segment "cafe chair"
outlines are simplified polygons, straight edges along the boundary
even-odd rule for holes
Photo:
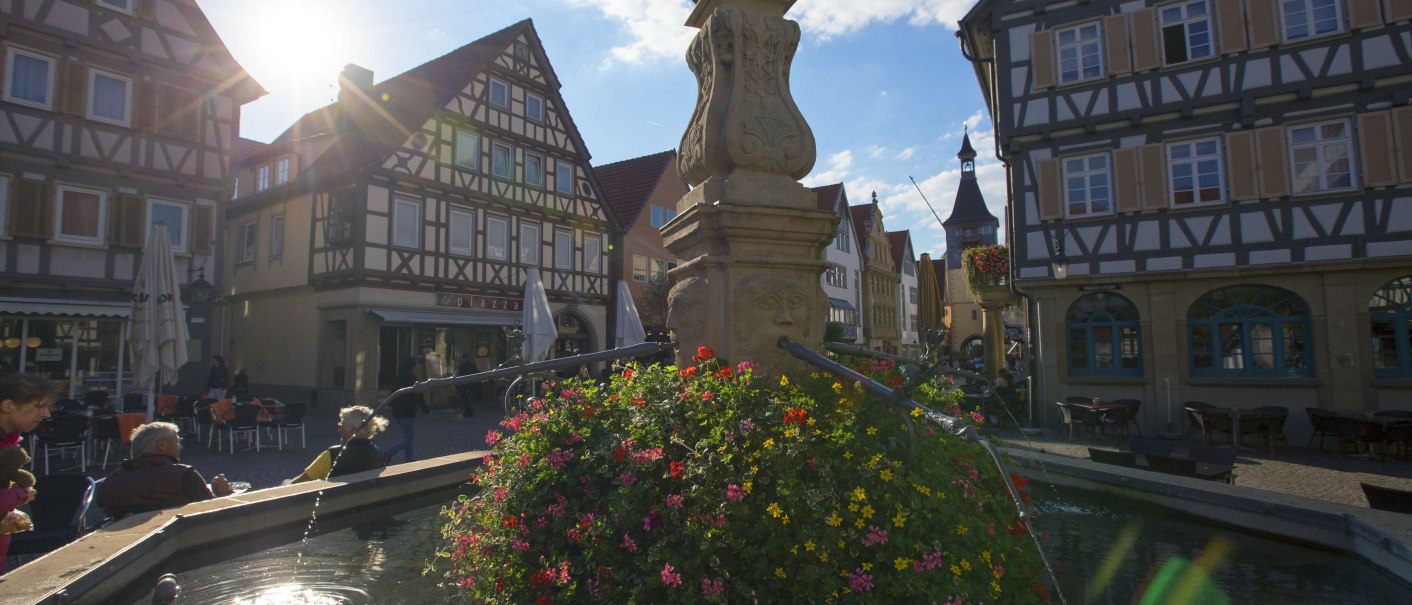
[[[1177,442],[1169,440],[1135,437],[1129,438],[1129,449],[1133,454],[1150,455],[1171,456]]]
[[[1104,423],[1101,415],[1089,408],[1076,406],[1068,402],[1055,402],[1062,414],[1063,423],[1069,427],[1069,441],[1072,441],[1077,428],[1081,426],[1089,426],[1095,436],[1100,435]]]
[[[221,425],[220,431],[228,438],[233,455],[235,451],[235,440],[237,435],[244,435],[248,444],[252,437],[257,454],[261,447],[259,414],[261,410],[260,406],[252,404],[240,404],[234,406],[232,412],[233,418]]]
[[[110,393],[105,390],[93,390],[87,392],[84,397],[84,404],[88,409],[97,410],[107,410],[110,398]]]
[[[1065,403],[1091,404],[1095,398],[1088,396],[1070,396],[1065,399]]]
[[[1138,419],[1141,402],[1136,399],[1117,399],[1108,403],[1123,406],[1122,408],[1107,410],[1105,415],[1109,423],[1115,430],[1115,437],[1118,430],[1125,436],[1129,436],[1128,425],[1135,429],[1138,435],[1142,435]]]
[[[210,447],[214,437],[219,433],[223,431],[226,423],[233,419],[233,414],[234,402],[230,399],[222,399],[207,406],[209,421],[209,427],[207,448]],[[220,442],[216,441],[216,448],[218,452],[220,448]]]
[[[1412,491],[1404,490],[1364,483],[1360,484],[1370,507],[1374,509],[1403,513],[1412,513]]]
[[[146,412],[147,407],[146,400],[146,393],[134,392],[125,394],[122,401],[122,412]]]
[[[1231,438],[1233,444],[1235,440],[1231,434],[1233,429],[1233,422],[1230,412],[1213,406],[1209,408],[1198,408],[1186,407],[1187,414],[1194,418],[1196,425],[1201,429],[1202,443],[1210,445],[1213,433],[1224,433]]]
[[[1208,403],[1197,401],[1188,401],[1183,404],[1183,408],[1188,418],[1189,422],[1187,430],[1184,435],[1184,439],[1190,439],[1192,431],[1203,431],[1201,420],[1199,413],[1203,411],[1216,409],[1216,406]]]
[[[197,422],[195,406],[199,396],[184,396],[176,398],[170,410],[166,413],[159,413],[155,419],[177,425],[180,429],[189,424],[191,428],[190,433],[199,434],[199,429]]]
[[[1090,447],[1088,450],[1089,456],[1092,461],[1099,463],[1116,465],[1126,467],[1137,467],[1137,455],[1132,452],[1127,452],[1103,450]]]
[[[59,473],[38,478],[34,487],[36,491],[35,499],[25,507],[33,522],[34,530],[12,534],[8,552],[9,556],[34,555],[50,552],[75,540],[87,531],[86,517],[92,502],[95,486],[95,481],[83,473]]]
[[[77,414],[84,414],[87,408],[86,404],[82,401],[70,398],[60,398],[55,401],[52,407],[56,411],[60,413]]]
[[[283,417],[274,421],[273,426],[277,432],[279,447],[282,451],[284,443],[286,431],[298,430],[301,435],[301,449],[307,448],[304,420],[307,404],[303,403],[289,403],[284,406],[284,413]]]
[[[1177,458],[1152,454],[1147,454],[1146,458],[1148,469],[1162,473],[1197,478],[1197,460],[1189,458]]]
[[[1385,410],[1373,413],[1374,418],[1399,419],[1406,419],[1408,423],[1391,425],[1385,428],[1385,438],[1388,445],[1397,445],[1401,452],[1399,458],[1405,459],[1407,455],[1407,446],[1412,440],[1412,411],[1402,410]]]
[[[1199,463],[1211,465],[1216,465],[1231,469],[1230,471],[1222,474],[1206,477],[1210,479],[1218,479],[1233,484],[1235,480],[1234,468],[1237,452],[1235,446],[1215,446],[1193,445],[1188,448],[1190,458]]]
[[[1268,451],[1272,454],[1276,445],[1282,444],[1289,454],[1291,446],[1283,432],[1283,428],[1289,412],[1287,408],[1279,406],[1263,406],[1252,409],[1257,414],[1248,414],[1242,417],[1239,440],[1243,446],[1246,436],[1254,436],[1263,441]]]
[[[36,448],[44,457],[44,474],[50,474],[50,459],[52,454],[64,455],[68,452],[76,452],[79,457],[81,471],[86,471],[87,456],[86,456],[89,419],[81,415],[55,415],[43,421],[36,431],[37,440]]]

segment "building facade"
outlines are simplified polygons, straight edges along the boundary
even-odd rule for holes
[[[820,279],[824,291],[829,300],[828,322],[836,325],[835,341],[852,344],[863,343],[862,289],[862,259],[844,184],[836,184],[813,188],[817,198],[817,209],[836,213],[839,217],[834,240],[824,251],[824,260],[829,263]]]
[[[976,153],[966,132],[957,156],[960,163],[961,174],[951,213],[943,223],[946,235],[947,249],[944,259],[946,267],[946,287],[942,291],[944,302],[948,310],[950,351],[962,359],[971,360],[981,357],[985,334],[984,315],[980,306],[968,293],[962,262],[963,251],[971,247],[998,244],[999,222],[987,207],[975,174]]]
[[[78,3],[51,0],[0,3],[0,373],[21,371],[54,378],[73,396],[91,388],[111,390],[130,382],[124,334],[138,262],[152,224],[165,223],[185,282],[181,285],[189,322],[190,379],[177,387],[183,394],[203,389],[205,356],[222,351],[219,310],[190,287],[217,279],[220,268],[215,222],[228,197],[230,158],[239,128],[241,106],[265,94],[232,57],[195,2],[187,0],[100,0]]]
[[[896,293],[898,314],[897,321],[899,328],[899,353],[911,357],[920,357],[921,351],[918,326],[919,287],[917,262],[910,237],[910,230],[887,232],[890,250],[894,264],[898,269],[899,284]]]
[[[232,363],[265,388],[312,388],[346,400],[365,400],[391,387],[399,364],[413,357],[424,377],[453,374],[460,358],[469,357],[482,369],[494,367],[513,355],[505,335],[520,318],[527,272],[539,272],[560,330],[551,357],[606,349],[607,303],[612,292],[608,245],[612,222],[589,164],[589,155],[559,93],[559,85],[531,21],[527,19],[374,86],[372,73],[352,65],[344,72],[338,102],[307,115],[271,144],[241,161],[239,195],[226,213],[229,300],[232,310]]]
[[[1009,170],[1012,258],[1017,285],[1038,304],[1040,402],[1074,395],[1141,398],[1143,423],[1153,430],[1181,430],[1182,402],[1196,400],[1230,408],[1277,404],[1292,410],[1285,432],[1299,443],[1310,429],[1302,408],[1325,408],[1353,414],[1412,405],[1412,341],[1407,338],[1412,262],[1412,218],[1406,205],[1412,186],[1412,68],[1412,2],[1366,0],[1123,2],[1046,3],[981,1],[962,22],[963,50],[974,62]],[[1067,266],[1067,280],[1051,268]]]
[[[667,295],[671,284],[667,272],[677,265],[677,257],[665,248],[661,234],[661,227],[676,217],[676,202],[690,190],[677,172],[677,152],[669,150],[663,152],[595,167],[594,173],[603,191],[605,199],[618,224],[622,226],[621,244],[615,246],[615,257],[622,256],[620,266],[613,268],[613,279],[627,281],[640,317],[650,341],[667,341],[666,319]]]
[[[901,336],[899,298],[900,278],[884,225],[881,211],[874,193],[870,204],[862,204],[849,207],[852,222],[857,239],[856,243],[863,260],[863,266],[861,279],[863,319],[863,340],[866,347],[883,352],[896,353],[900,352]]]

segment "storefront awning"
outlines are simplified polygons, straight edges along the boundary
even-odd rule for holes
[[[853,310],[854,306],[849,302],[845,300],[836,298],[829,298],[830,303],[832,307],[842,309],[849,310]]]
[[[487,314],[479,313],[426,311],[383,309],[367,309],[368,314],[378,317],[386,322],[416,324],[451,325],[512,326],[519,317],[515,315]]]
[[[52,299],[10,298],[0,298],[0,315],[31,315],[54,316],[99,317],[128,318],[131,312],[131,303],[121,302],[71,301]]]

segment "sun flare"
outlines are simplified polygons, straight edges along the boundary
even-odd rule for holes
[[[335,80],[344,65],[353,61],[349,42],[352,38],[346,6],[327,0],[262,0],[250,4],[246,27],[254,46],[252,58],[245,63],[254,77],[268,88],[278,87],[297,91],[300,96],[328,94],[323,90]]]

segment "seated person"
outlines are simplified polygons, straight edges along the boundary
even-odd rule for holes
[[[181,442],[178,426],[165,422],[154,422],[137,427],[132,433],[132,459],[123,461],[120,467],[99,484],[95,494],[95,502],[116,519],[129,514],[179,506],[232,494],[233,490],[224,475],[215,475],[209,486],[199,472],[191,466],[180,463]]]
[[[371,470],[385,468],[386,462],[383,453],[371,442],[371,438],[386,428],[388,423],[386,418],[373,416],[373,411],[365,406],[353,406],[340,409],[338,431],[341,442],[320,454],[292,483],[297,483]]]

